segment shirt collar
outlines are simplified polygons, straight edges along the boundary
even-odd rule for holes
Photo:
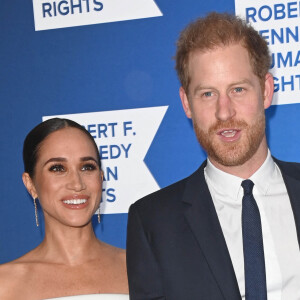
[[[249,179],[251,179],[254,183],[254,185],[259,192],[260,193],[264,195],[266,195],[271,185],[271,182],[277,174],[276,169],[276,165],[271,155],[269,150],[268,149],[268,154],[266,159],[262,165]]]
[[[241,188],[241,184],[244,179],[227,173],[217,168],[210,162],[209,158],[207,158],[207,165],[205,169],[205,178],[210,184],[217,192],[222,193],[237,199]],[[266,194],[269,188],[271,180],[274,176],[276,166],[272,158],[269,149],[268,151],[267,157],[262,165],[250,178],[254,183],[257,190],[262,194]]]

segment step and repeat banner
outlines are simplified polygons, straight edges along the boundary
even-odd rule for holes
[[[44,228],[42,213],[39,208],[41,227],[36,228],[33,202],[24,187],[21,178],[23,170],[22,149],[24,138],[29,131],[40,122],[55,116],[72,119],[84,126],[94,137],[102,158],[104,177],[100,224],[93,220],[96,235],[104,241],[125,249],[128,206],[140,198],[187,176],[197,169],[206,156],[196,140],[190,120],[185,117],[178,94],[179,84],[174,68],[175,43],[179,33],[189,22],[214,10],[240,15],[253,25],[268,42],[272,55],[272,66],[270,71],[275,77],[275,94],[273,104],[267,111],[267,135],[272,154],[281,160],[300,161],[299,147],[300,115],[300,1],[232,0],[198,1],[194,0],[179,1],[162,0],[0,0],[0,46],[1,156],[1,167],[2,198],[0,213],[0,263],[7,262],[24,254],[39,244],[43,240]]]

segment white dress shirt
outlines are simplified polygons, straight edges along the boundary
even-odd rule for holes
[[[279,167],[276,165],[268,150],[268,156],[263,164],[250,178],[254,183],[253,194],[258,206],[261,218],[265,260],[267,285],[268,300],[300,300],[300,255],[295,223],[290,201],[287,192]],[[243,189],[240,184],[244,179],[226,173],[216,168],[208,159],[204,173],[222,229],[230,255],[242,298],[245,299],[244,263],[243,255],[243,248],[241,220]]]

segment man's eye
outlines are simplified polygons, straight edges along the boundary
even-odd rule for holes
[[[49,171],[54,172],[64,172],[65,170],[64,166],[59,164],[54,164],[56,165],[52,165],[49,169]]]
[[[85,164],[84,166],[83,164],[82,170],[85,171],[92,171],[97,169],[97,166],[93,164]]]
[[[236,87],[235,89],[234,87],[234,91],[238,93],[242,92],[243,90],[244,92],[244,88],[240,87]]]
[[[204,92],[203,95],[205,97],[210,97],[214,94],[211,92]]]

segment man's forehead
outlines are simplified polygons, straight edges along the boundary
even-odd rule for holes
[[[241,51],[245,51],[248,52],[247,48],[244,46],[242,42],[230,42],[232,43],[225,44],[221,43],[217,45],[212,45],[212,47],[206,48],[199,48],[192,50],[189,54],[189,60],[194,57],[200,55],[204,54],[208,54],[213,53],[218,51],[222,52],[223,50],[224,52],[229,48],[231,48],[235,46],[240,46]]]

